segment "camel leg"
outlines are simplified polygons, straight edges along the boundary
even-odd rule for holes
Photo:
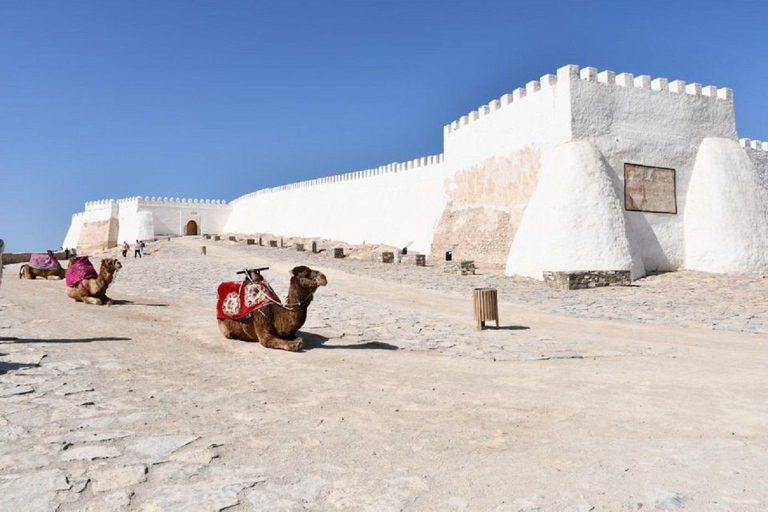
[[[47,276],[46,279],[49,280],[60,280],[63,279],[59,276]]]
[[[88,304],[97,305],[101,305],[102,301],[98,298],[94,297],[85,297],[81,299],[83,300],[82,301]]]
[[[303,341],[301,338],[297,338],[291,341],[280,338],[275,335],[275,331],[273,326],[270,325],[266,328],[256,325],[256,329],[259,341],[264,347],[296,352],[303,348]]]

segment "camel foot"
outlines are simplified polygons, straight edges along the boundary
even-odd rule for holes
[[[61,277],[59,276],[49,276],[45,279],[50,280],[61,280]]]
[[[84,303],[95,305],[101,305],[102,301],[100,299],[93,297],[86,297],[82,299]]]

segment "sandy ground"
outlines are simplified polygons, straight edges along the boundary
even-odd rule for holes
[[[494,272],[476,276],[447,275],[440,269],[378,264],[189,237],[150,244],[148,258],[126,261],[109,295],[121,302],[107,309],[69,301],[62,282],[15,280],[18,265],[8,265],[0,293],[0,510],[292,511],[296,510],[605,511],[629,510],[762,511],[768,509],[768,352],[766,348],[768,279],[757,276],[726,277],[682,272],[637,281],[637,287],[566,292],[551,290],[534,281],[505,278]],[[290,267],[304,263],[327,274],[329,285],[318,291],[302,334],[309,348],[299,354],[221,339],[214,316],[215,286],[245,266],[270,265],[265,275],[283,297]],[[475,332],[471,309],[471,288],[484,284],[499,288],[502,329]]]

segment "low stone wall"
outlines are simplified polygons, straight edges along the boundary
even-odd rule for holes
[[[33,253],[27,252],[23,253],[4,253],[2,256],[2,263],[7,264],[28,263],[30,258]],[[53,253],[57,260],[66,260],[64,251],[58,251]]]
[[[608,286],[629,286],[631,283],[630,270],[617,270],[615,271],[546,271],[542,273],[544,281],[548,283],[552,287],[569,290],[584,289]]]

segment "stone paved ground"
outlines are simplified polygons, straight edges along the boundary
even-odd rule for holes
[[[768,499],[768,435],[765,279],[688,273],[666,274],[639,281],[637,287],[566,292],[550,290],[534,281],[505,278],[497,273],[474,276],[446,275],[439,269],[377,264],[206,240],[209,256],[199,256],[200,239],[153,243],[145,260],[127,260],[110,294],[123,301],[108,309],[68,301],[61,282],[5,280],[0,289],[0,510],[163,510],[495,510],[499,511],[676,510],[765,510]],[[330,285],[318,291],[302,334],[309,349],[299,354],[267,350],[258,345],[222,340],[212,318],[216,284],[244,266],[269,265],[268,278],[279,293],[285,295],[288,269],[302,262],[327,273]],[[473,286],[499,288],[502,329],[475,332],[468,300]]]

